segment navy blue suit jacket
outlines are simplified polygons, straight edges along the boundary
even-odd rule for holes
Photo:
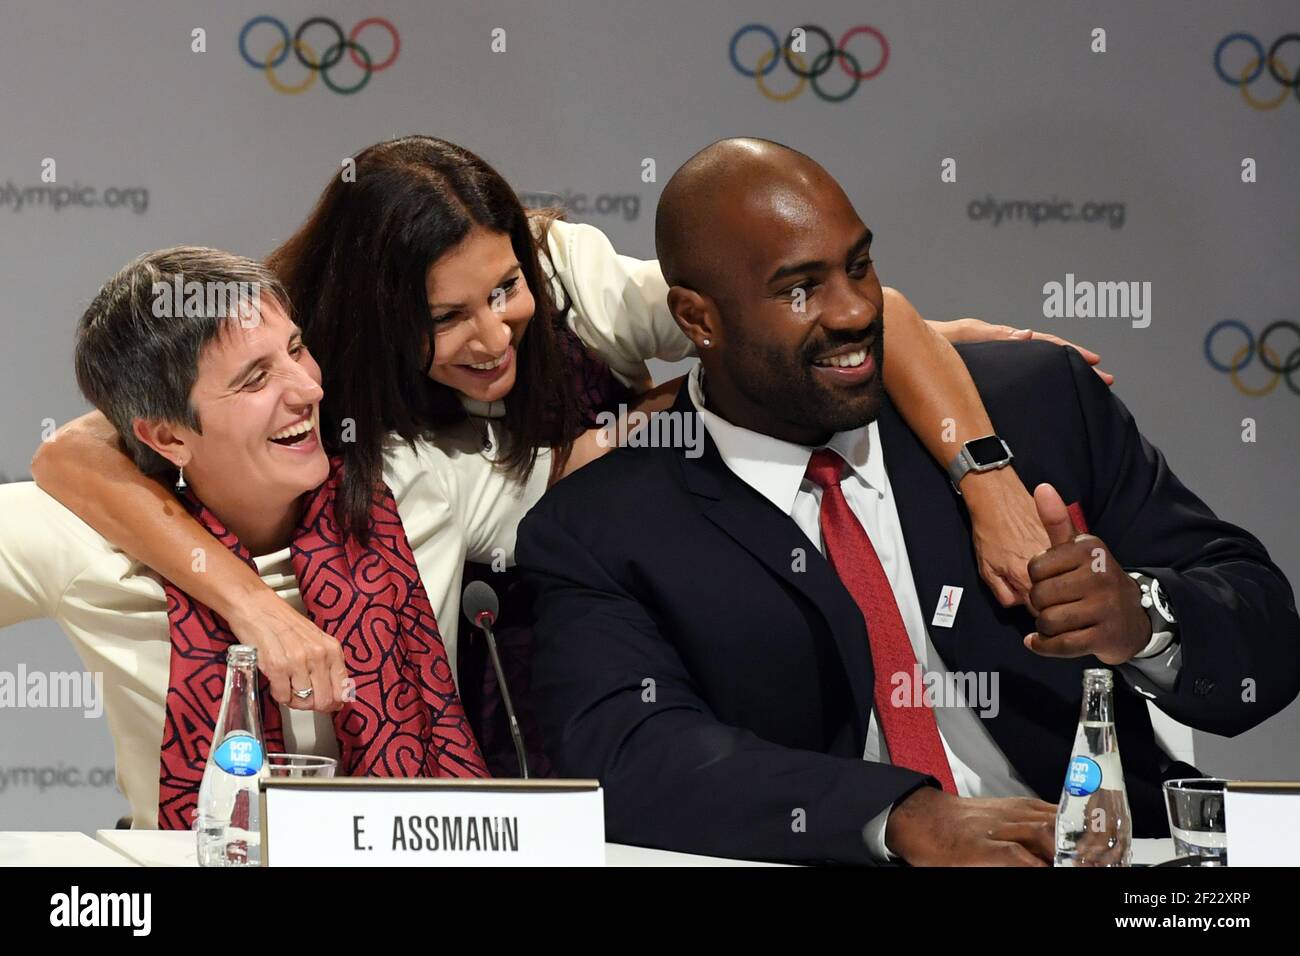
[[[516,557],[537,600],[533,696],[550,754],[562,775],[599,778],[605,786],[607,834],[614,841],[737,858],[871,862],[861,831],[867,821],[930,779],[910,770],[861,760],[873,696],[872,661],[863,617],[837,576],[793,520],[733,475],[706,436],[703,456],[689,459],[680,449],[620,449],[557,484],[521,523]],[[1160,452],[1144,440],[1127,410],[1073,351],[1041,343],[990,343],[959,348],[1025,486],[1051,481],[1067,502],[1080,502],[1089,525],[1127,569],[1144,569],[1162,582],[1180,622],[1184,662],[1174,690],[1154,693],[1157,705],[1184,724],[1227,736],[1244,731],[1286,706],[1300,690],[1300,628],[1291,587],[1255,537],[1218,518],[1172,474]],[[966,511],[945,476],[888,404],[879,417],[881,444],[926,620],[944,584],[966,589],[953,628],[931,627],[930,637],[951,672],[998,672],[1001,709],[985,726],[1020,775],[1045,801],[1058,800],[1079,716],[1082,671],[1099,661],[1047,659],[1023,648],[1034,621],[1022,608],[1003,609],[978,577]],[[1171,768],[1154,739],[1144,698],[1116,675],[1116,724],[1137,837],[1168,834],[1159,785]],[[696,414],[684,387],[674,411]],[[1242,686],[1254,680],[1254,700]]]

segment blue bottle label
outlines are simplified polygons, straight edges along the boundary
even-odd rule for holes
[[[1069,766],[1065,783],[1066,791],[1072,796],[1087,796],[1099,789],[1102,781],[1102,772],[1098,763],[1091,758],[1084,756],[1074,756]]]
[[[227,737],[216,749],[213,756],[214,761],[221,770],[236,776],[249,776],[257,774],[261,770],[264,760],[264,755],[261,743],[252,734],[236,733]]]

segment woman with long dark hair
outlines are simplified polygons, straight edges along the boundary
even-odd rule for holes
[[[662,407],[671,388],[652,390],[645,361],[684,359],[693,348],[666,309],[666,286],[656,264],[619,256],[598,229],[563,222],[554,212],[526,211],[501,175],[468,150],[429,136],[409,136],[371,146],[355,156],[355,175],[333,178],[304,225],[267,260],[285,286],[305,343],[323,368],[322,439],[344,466],[336,516],[341,533],[365,538],[372,497],[392,443],[434,439],[447,429],[477,428],[480,447],[459,453],[488,455],[501,480],[519,483],[545,462],[554,479],[604,450],[595,415],[612,406]],[[336,705],[337,645],[263,586],[260,578],[175,505],[166,484],[139,473],[103,419],[91,414],[69,425],[39,451],[32,467],[36,482],[99,532],[224,616],[241,642],[257,646],[275,699],[303,710]],[[1034,334],[971,320],[927,325],[899,293],[886,294],[891,347],[883,378],[893,400],[930,452],[945,466],[962,442],[994,431],[963,364],[946,339],[1027,338]],[[1029,496],[1010,468],[963,480],[983,575],[1006,604],[1022,599],[1027,589],[1026,560],[1048,543]],[[445,520],[471,527],[476,517],[447,501]],[[429,587],[459,594],[459,573],[437,582],[424,575]],[[454,664],[455,620],[440,622]],[[204,571],[192,567],[196,549],[209,556]]]

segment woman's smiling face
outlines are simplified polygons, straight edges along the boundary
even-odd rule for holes
[[[321,484],[328,475],[329,461],[319,438],[319,403],[322,397],[321,370],[302,342],[302,333],[277,303],[264,298],[257,321],[248,325],[232,322],[200,355],[197,379],[189,397],[201,423],[201,431],[174,424],[168,429],[185,449],[172,448],[197,494],[215,501],[289,502]]]
[[[434,329],[434,354],[429,377],[470,398],[485,402],[501,401],[516,384],[518,346],[536,308],[508,234],[476,225],[459,243],[433,263],[426,275],[426,294]]]

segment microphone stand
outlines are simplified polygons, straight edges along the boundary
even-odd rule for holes
[[[486,637],[490,656],[505,711],[519,766],[521,779],[530,779],[523,740],[499,656],[496,642],[492,627],[494,616],[490,611],[485,610],[478,613],[474,620],[475,625],[481,629]]]

